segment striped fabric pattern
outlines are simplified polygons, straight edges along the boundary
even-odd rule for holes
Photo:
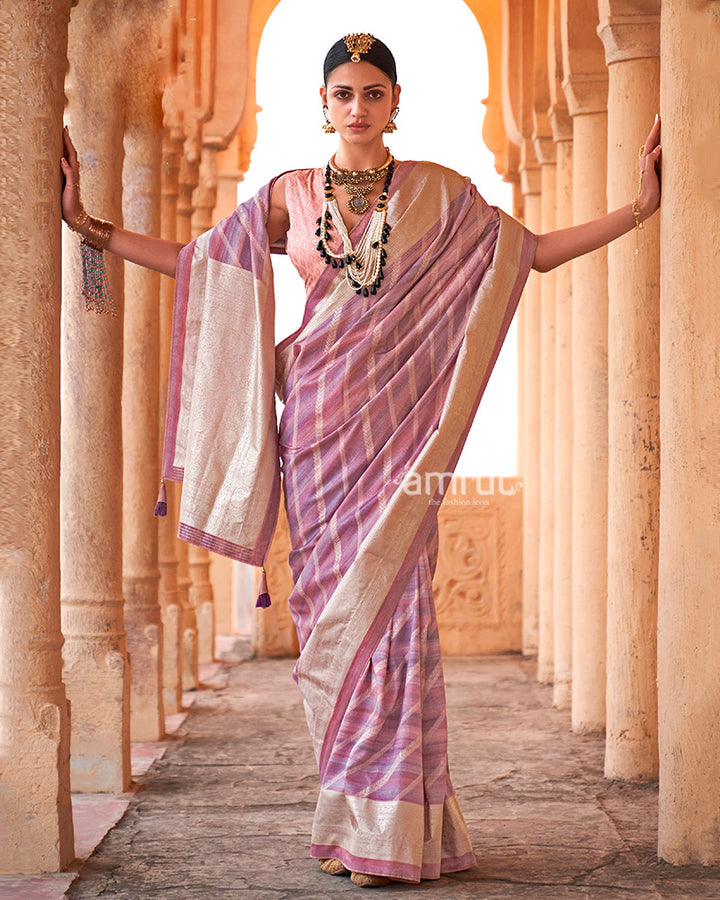
[[[290,564],[295,585],[289,601],[302,649],[295,669],[318,762],[321,786],[312,834],[312,856],[340,858],[349,869],[414,882],[472,866],[476,860],[449,774],[442,665],[431,585],[437,554],[437,512],[518,301],[534,255],[535,237],[506,215],[486,205],[470,182],[452,171],[427,163],[399,162],[393,179],[387,216],[391,230],[383,286],[367,298],[355,294],[341,271],[325,265],[314,248],[323,187],[323,170],[301,170],[285,176],[290,223],[285,249],[306,283],[307,299],[301,328],[274,348],[272,268],[265,224],[270,186],[184,250],[179,258],[164,465],[164,476],[184,480],[180,536],[238,559],[260,564],[268,550],[279,502],[280,464],[292,546]],[[277,431],[273,389],[286,404]],[[372,214],[370,210],[350,233],[356,243]],[[408,490],[409,474],[422,490]]]
[[[473,352],[466,339],[472,315],[485,322],[482,375],[464,400],[469,412],[445,428],[441,472],[452,471],[517,300],[532,257],[532,235],[521,234],[508,288],[487,291],[494,278],[501,214],[484,203],[468,180],[430,163],[401,163],[397,166],[388,220],[392,226],[384,282],[377,295],[363,298],[349,288],[342,272],[323,265],[311,239],[322,196],[322,170],[301,171],[286,177],[286,196],[292,220],[286,249],[307,284],[308,299],[303,326],[277,348],[277,386],[286,403],[279,427],[284,486],[292,548],[290,562],[295,584],[290,603],[302,650],[296,671],[316,741],[322,787],[313,836],[312,855],[338,857],[351,869],[413,881],[472,866],[475,859],[448,773],[445,702],[438,634],[431,588],[435,560],[437,507],[449,480],[435,479],[411,516],[392,513],[408,472],[427,474],[422,456],[444,418],[454,418],[447,400],[464,358]],[[392,517],[403,531],[421,538],[404,556],[378,605],[368,601],[364,578],[353,575],[364,555],[372,569],[371,535]],[[335,643],[334,634],[347,625],[342,634],[356,665],[341,674],[337,658],[320,667],[308,644]],[[370,819],[367,829],[357,828],[359,801]],[[318,728],[317,704],[332,711]],[[356,241],[367,223],[369,212],[350,234]],[[413,846],[407,846],[407,834],[418,835]],[[347,640],[347,631],[357,631],[354,642]]]

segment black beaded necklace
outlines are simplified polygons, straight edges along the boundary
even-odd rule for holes
[[[317,221],[318,228],[315,235],[319,237],[317,249],[327,265],[337,268],[346,268],[347,280],[357,293],[366,297],[377,292],[384,277],[383,270],[387,256],[384,246],[387,242],[391,227],[386,221],[389,190],[396,162],[392,158],[388,167],[383,189],[378,198],[369,223],[357,246],[353,247],[346,227],[339,210],[332,186],[332,172],[330,163],[326,165],[323,206],[321,216]],[[334,215],[337,230],[343,242],[343,253],[335,254],[329,247],[330,231]]]

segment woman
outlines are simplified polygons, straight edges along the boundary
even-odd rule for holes
[[[292,548],[290,561],[294,582],[290,603],[302,650],[295,670],[320,768],[321,789],[313,829],[311,853],[329,874],[350,874],[359,886],[376,886],[394,880],[413,882],[474,866],[475,857],[448,773],[444,688],[431,586],[437,552],[437,511],[531,266],[542,272],[599,247],[637,226],[659,206],[659,120],[645,143],[640,197],[594,222],[536,237],[501,211],[488,207],[467,179],[434,164],[393,160],[382,137],[393,129],[400,96],[392,53],[372,35],[353,34],[335,43],[326,57],[321,98],[328,130],[338,134],[338,149],[326,167],[281,175],[224,221],[187,247],[86,220],[79,198],[77,155],[65,133],[63,216],[90,244],[177,278],[164,475],[184,482],[179,536],[247,562],[261,565],[272,537],[280,494],[280,461]],[[307,284],[307,304],[300,329],[274,348],[270,247],[287,252]],[[274,416],[274,390],[286,402],[278,431]]]

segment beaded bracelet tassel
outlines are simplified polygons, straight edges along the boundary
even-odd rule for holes
[[[85,300],[86,309],[100,314],[105,313],[117,316],[104,263],[103,251],[109,242],[113,227],[112,223],[88,215],[81,202],[80,211],[73,224],[68,227],[77,233],[83,224],[88,223],[87,233],[81,236],[80,250],[82,277],[82,293]]]

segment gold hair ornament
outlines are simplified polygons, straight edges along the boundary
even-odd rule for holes
[[[348,35],[343,38],[348,51],[351,55],[351,61],[358,64],[361,60],[361,54],[367,53],[370,49],[375,39],[372,35],[364,33],[354,33]]]

